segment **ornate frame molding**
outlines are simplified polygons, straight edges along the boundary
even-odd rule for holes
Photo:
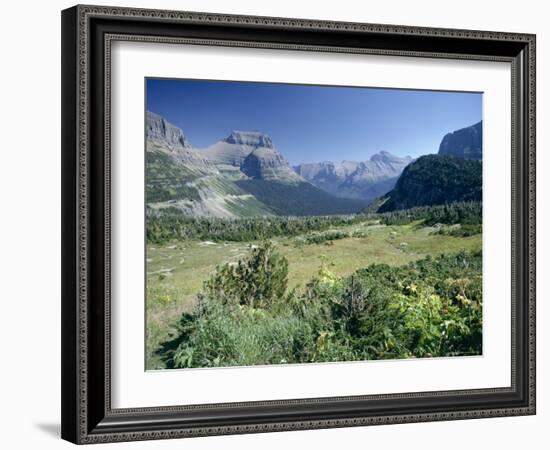
[[[523,34],[294,19],[91,6],[77,6],[63,12],[63,164],[63,224],[63,378],[71,381],[63,387],[62,433],[64,438],[77,443],[90,443],[338,427],[535,414],[535,51],[535,35]],[[513,212],[513,274],[512,298],[516,299],[516,292],[527,293],[513,306],[512,383],[511,388],[299,400],[112,410],[110,399],[110,84],[111,43],[117,40],[298,50],[392,55],[401,56],[506,61],[512,64],[512,82]],[[362,400],[366,402],[395,399],[410,402],[427,397],[459,397],[474,400],[477,396],[512,395],[519,398],[502,406],[474,407],[470,409],[430,410],[413,412],[332,417],[244,423],[205,425],[182,422],[170,427],[170,419],[187,411],[249,406],[277,408]],[[317,30],[345,38],[350,35],[376,38],[377,47],[332,45],[328,42],[275,42],[262,39],[262,35],[253,40],[209,37],[154,36],[122,30],[127,23],[138,24],[145,28],[152,23],[181,28],[192,26],[215,35],[228,32],[236,26],[252,34],[266,29],[272,37]],[[391,37],[414,38],[407,48],[384,48],[383,40]],[[459,52],[442,52],[436,45],[442,39],[460,42]],[[97,95],[101,95],[103,125],[97,126],[97,113],[91,115]],[[103,370],[95,369],[99,357],[89,355],[102,342]],[[477,50],[483,42],[497,42],[496,50],[489,54]],[[90,163],[98,157],[93,152],[100,141],[104,152],[97,166]],[[94,280],[103,272],[101,293],[96,292]],[[92,401],[90,395],[97,395],[99,385],[102,389],[101,405]],[[420,50],[413,47],[418,38],[428,39]],[[103,72],[103,93],[98,92],[98,76]],[[102,319],[100,324],[93,318],[98,309]],[[105,21],[113,23],[114,31],[104,25]],[[104,298],[101,306],[94,298]],[[97,245],[103,246],[97,255]],[[101,21],[103,29],[96,29]],[[96,380],[102,373],[104,380]]]

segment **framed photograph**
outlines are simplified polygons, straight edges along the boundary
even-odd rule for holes
[[[535,414],[535,35],[523,34],[90,6],[78,6],[62,11],[62,437],[76,444]]]

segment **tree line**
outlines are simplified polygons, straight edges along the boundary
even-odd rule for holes
[[[231,219],[204,217],[188,217],[174,211],[159,213],[150,211],[147,216],[147,242],[157,244],[180,240],[202,240],[242,242],[255,241],[284,236],[291,237],[313,232],[320,232],[335,228],[367,222],[378,223],[389,225],[402,225],[421,220],[424,225],[444,224],[481,225],[482,219],[482,204],[478,202],[456,202],[451,204],[417,207],[383,213],[365,213],[350,215],[312,216],[277,216]]]

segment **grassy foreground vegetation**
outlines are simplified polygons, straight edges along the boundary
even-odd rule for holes
[[[209,219],[159,218],[156,223],[163,236],[186,234],[187,238],[149,239],[147,251],[147,368],[195,367],[331,361],[479,354],[481,350],[481,205],[474,202],[440,207],[420,208],[383,214],[297,218]]]
[[[271,243],[265,242],[236,264],[226,264],[217,268],[212,277],[205,282],[192,312],[183,314],[178,324],[178,337],[167,345],[163,357],[168,367],[201,367],[407,358],[479,354],[481,350],[482,315],[481,310],[481,252],[469,252],[425,258],[394,269],[387,264],[373,264],[346,277],[338,277],[323,266],[302,292],[288,289],[288,261],[275,251]]]

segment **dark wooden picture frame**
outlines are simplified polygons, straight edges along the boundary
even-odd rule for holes
[[[62,12],[62,437],[74,443],[89,443],[352,426],[535,414],[535,35],[290,19],[90,6],[76,6]],[[512,174],[512,298],[511,387],[502,388],[359,396],[129,409],[111,408],[110,289],[110,45],[117,40],[245,47],[408,56],[510,62],[512,69]]]

